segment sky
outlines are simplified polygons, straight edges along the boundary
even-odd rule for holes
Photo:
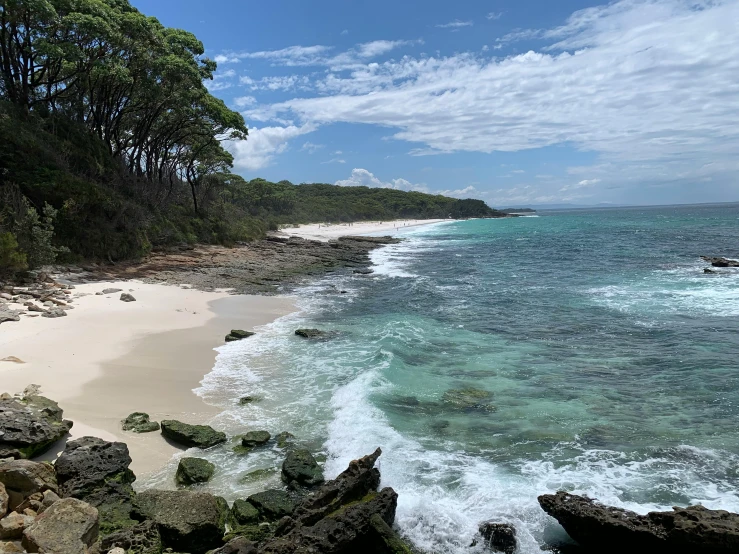
[[[662,204],[739,201],[739,0],[618,0],[608,3],[579,0],[460,0],[377,0],[370,2],[283,0],[130,0],[134,6],[168,26],[190,30],[204,43],[207,56],[219,62],[215,79],[207,84],[212,93],[243,114],[250,132],[248,141],[225,144],[235,157],[234,171],[247,178],[387,187],[482,199],[496,207],[554,204]]]

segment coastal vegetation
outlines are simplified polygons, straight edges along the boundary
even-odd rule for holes
[[[113,261],[140,257],[159,245],[202,242],[226,244],[254,239],[283,223],[438,217],[487,217],[500,215],[480,201],[455,199],[415,192],[317,184],[296,186],[286,180],[275,184],[261,179],[248,181],[230,172],[234,160],[223,141],[246,139],[249,134],[243,117],[209,92],[205,84],[213,78],[217,63],[204,56],[204,46],[192,33],[167,27],[134,9],[127,0],[5,0],[0,7],[0,267],[11,272],[61,260],[98,259]]]

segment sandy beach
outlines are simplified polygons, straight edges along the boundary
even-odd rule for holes
[[[119,440],[127,443],[133,460],[131,467],[135,473],[143,475],[164,465],[178,449],[164,440],[159,433],[137,434],[121,431],[120,420],[133,411],[148,412],[154,420],[176,419],[191,423],[204,423],[218,411],[193,394],[203,376],[212,369],[216,355],[214,348],[224,344],[224,337],[231,328],[253,329],[295,310],[291,298],[270,296],[232,296],[224,292],[204,292],[188,288],[127,281],[76,285],[74,308],[66,317],[53,319],[23,316],[20,322],[3,324],[0,334],[0,359],[13,355],[25,363],[0,362],[0,390],[18,394],[29,384],[39,385],[42,394],[58,402],[64,410],[66,418],[74,421],[72,436],[94,435],[107,440]],[[137,302],[120,302],[120,294],[95,295],[106,288],[118,288],[133,295]],[[64,446],[60,444],[45,456],[52,459]]]
[[[311,240],[326,241],[349,235],[366,235],[378,233],[391,233],[414,227],[447,221],[446,219],[435,219],[417,220],[404,220],[334,224],[318,224],[300,225],[296,227],[286,227],[281,229],[282,235],[297,236]]]

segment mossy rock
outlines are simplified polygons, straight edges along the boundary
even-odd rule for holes
[[[271,489],[249,496],[246,500],[259,511],[260,519],[267,521],[277,521],[281,518],[292,514],[296,506],[292,496],[285,491],[275,489]]]
[[[278,448],[285,448],[289,446],[294,442],[295,436],[288,432],[284,431],[275,436],[275,440],[277,444]]]
[[[270,440],[271,436],[269,432],[261,430],[263,431],[250,431],[243,435],[241,440],[242,446],[247,447],[251,447],[260,446],[266,444]]]
[[[282,466],[282,480],[291,487],[297,486],[302,487],[312,487],[320,484],[324,482],[323,473],[317,462],[309,450],[305,449],[297,449],[289,452]]]
[[[255,543],[261,542],[272,536],[273,532],[272,526],[266,523],[245,525],[235,525],[229,533],[224,538],[224,542],[228,542],[238,537],[243,537]]]
[[[233,329],[225,338],[226,342],[231,342],[245,339],[256,334],[256,333],[243,330]]]
[[[259,519],[259,511],[249,501],[238,499],[232,505],[230,514],[232,520],[235,525],[244,525],[257,523]]]
[[[173,420],[163,420],[161,423],[161,432],[164,437],[177,443],[189,447],[209,448],[227,440],[225,433],[214,430],[212,427],[205,425],[192,425]]]
[[[239,399],[239,405],[247,405],[261,400],[261,397],[253,395],[248,395]]]
[[[192,457],[185,457],[180,460],[175,477],[177,483],[181,485],[187,485],[206,482],[210,480],[215,471],[215,465],[208,461],[203,459]]]
[[[125,431],[131,431],[137,433],[144,433],[156,431],[160,429],[160,424],[155,421],[150,421],[150,417],[147,413],[139,412],[134,412],[122,420],[122,429]]]
[[[248,473],[239,478],[239,483],[244,484],[251,483],[269,478],[277,473],[277,468],[264,468],[255,470]]]

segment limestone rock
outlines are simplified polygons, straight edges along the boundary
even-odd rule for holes
[[[98,539],[98,513],[97,509],[82,501],[72,498],[65,498],[55,503],[35,520],[24,532],[22,543],[28,552],[33,552],[51,554],[87,554],[87,549]]]
[[[132,527],[107,535],[101,539],[101,550],[105,551],[115,548],[122,548],[126,550],[127,554],[160,554],[163,548],[160,534],[156,523],[149,520]]]
[[[46,452],[52,444],[66,435],[72,426],[72,422],[62,418],[63,412],[59,407],[57,403],[42,396],[31,395],[21,399],[15,398],[0,398],[0,432],[0,457],[31,458]]]
[[[276,521],[283,517],[291,515],[295,508],[295,503],[293,497],[288,493],[284,491],[275,489],[270,489],[252,495],[247,498],[248,502],[257,509],[261,520],[270,521]]]
[[[185,457],[180,460],[176,473],[175,478],[178,484],[187,485],[198,483],[207,482],[213,476],[215,469],[215,465],[208,461],[203,459],[191,457]]]
[[[324,479],[322,471],[311,452],[305,449],[297,449],[289,452],[282,466],[282,480],[290,487],[305,487],[309,488],[323,483]]]
[[[134,412],[122,420],[122,429],[125,431],[131,431],[137,433],[144,433],[156,431],[160,429],[160,424],[155,421],[150,421],[150,417],[147,413],[139,412]]]
[[[117,293],[122,291],[122,289],[116,288],[107,288],[102,291],[102,293],[103,295],[108,294],[112,294]]]
[[[561,491],[554,495],[543,495],[538,498],[541,507],[561,524],[572,538],[585,548],[593,548],[600,552],[648,552],[656,554],[695,553],[726,554],[739,551],[739,515],[721,510],[710,510],[698,505],[685,508],[673,508],[673,512],[651,512],[644,516],[627,510],[603,505],[587,497],[574,495]]]
[[[20,321],[20,316],[15,313],[11,312],[1,311],[0,314],[0,324],[7,322],[15,322]]]
[[[41,314],[42,317],[50,318],[54,318],[63,317],[67,316],[67,312],[60,308],[55,308],[52,302],[50,309]]]
[[[15,512],[12,512],[0,520],[0,540],[5,540],[5,541],[21,539],[22,538],[24,529],[31,525],[34,521],[34,517]]]
[[[124,302],[132,302],[136,301],[135,297],[128,293],[122,293],[120,297],[120,300]]]
[[[12,541],[4,542],[6,541],[0,541],[0,554],[22,554],[26,552],[22,546],[20,542]]]
[[[157,523],[164,546],[195,554],[199,554],[221,545],[229,512],[228,505],[224,499],[210,494],[184,490],[176,491],[168,491],[151,489],[138,494],[135,501],[137,515],[142,519],[150,519]]]
[[[35,493],[44,492],[48,490],[57,491],[57,482],[53,467],[47,463],[39,463],[26,460],[13,460],[11,461],[0,462],[0,481],[4,486],[9,499],[8,509],[13,510],[27,498]]]
[[[6,491],[4,484],[0,482],[0,518],[4,517],[8,511],[9,505],[9,496]]]
[[[230,514],[232,522],[238,525],[244,525],[257,523],[259,518],[259,512],[256,507],[246,500],[237,499],[232,505]]]
[[[486,545],[494,552],[501,552],[505,554],[514,554],[517,547],[516,531],[513,525],[505,523],[485,522],[479,526],[479,531]]]
[[[245,339],[256,334],[256,333],[248,331],[242,330],[234,329],[225,337],[225,341],[228,342],[236,341]]]
[[[247,447],[253,447],[265,444],[270,440],[271,436],[269,432],[265,431],[250,431],[243,435],[241,440],[242,446]]]
[[[174,420],[165,420],[161,422],[161,431],[163,436],[179,444],[189,447],[208,448],[227,441],[224,433],[216,431],[211,427],[206,425],[193,425],[187,424]]]

